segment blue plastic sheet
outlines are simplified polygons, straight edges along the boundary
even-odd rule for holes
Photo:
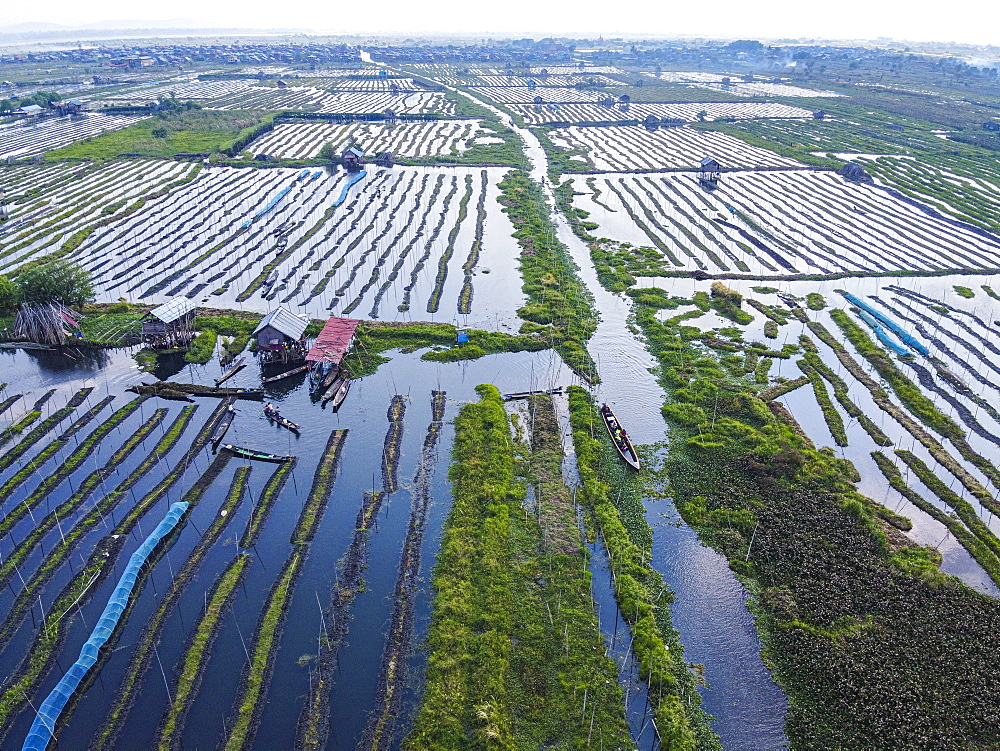
[[[930,354],[929,350],[914,337],[885,314],[861,300],[861,299],[852,294],[848,293],[844,295],[847,300],[868,313],[883,325],[892,331],[907,345],[922,355],[926,356]]]
[[[22,751],[44,751],[51,740],[56,723],[66,704],[97,660],[101,649],[114,631],[123,612],[126,608],[141,569],[160,541],[176,527],[190,505],[184,501],[172,504],[165,517],[132,555],[89,639],[82,647],[79,658],[66,672],[60,681],[41,704],[22,747]]]
[[[366,170],[361,170],[358,174],[351,178],[338,198],[333,202],[332,207],[336,207],[342,204],[346,199],[349,191],[351,187],[366,176],[367,174]]]

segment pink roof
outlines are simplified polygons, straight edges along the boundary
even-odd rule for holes
[[[355,319],[331,317],[327,322],[309,351],[306,358],[307,362],[321,362],[335,364],[339,364],[350,344],[360,321]]]

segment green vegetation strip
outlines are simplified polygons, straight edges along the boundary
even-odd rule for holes
[[[160,424],[167,413],[167,409],[159,409],[112,455],[104,467],[88,475],[69,498],[40,520],[6,557],[0,566],[0,585],[5,584],[23,563],[35,547],[54,526],[61,528],[61,519],[67,519],[81,507],[103,481],[114,474],[118,467]],[[71,534],[78,528],[74,527]]]
[[[457,329],[454,325],[419,323],[404,324],[364,321],[358,327],[353,346],[344,361],[354,378],[373,374],[379,366],[392,360],[381,353],[393,349],[400,349],[405,353],[425,348],[431,348],[420,357],[424,360],[438,362],[452,362],[479,358],[489,354],[505,352],[538,351],[552,347],[547,337],[535,334],[517,336],[503,333],[468,329],[469,343],[456,344]]]
[[[101,747],[112,746],[118,739],[124,726],[126,718],[142,686],[142,679],[150,665],[168,617],[179,600],[181,595],[197,574],[199,568],[210,550],[225,529],[246,494],[251,466],[245,465],[237,467],[229,490],[219,511],[171,582],[169,587],[143,628],[141,640],[135,650],[110,710],[104,720],[98,735],[92,742]],[[217,456],[208,473],[220,474],[231,457],[227,452]],[[207,482],[199,487],[199,492],[193,500],[197,502],[208,488]],[[190,503],[194,494],[190,493],[183,498]]]
[[[252,747],[258,724],[264,708],[263,698],[274,667],[274,661],[288,605],[294,591],[298,575],[309,550],[309,543],[314,537],[333,488],[342,449],[348,430],[333,430],[316,469],[310,491],[291,536],[292,550],[264,605],[253,641],[250,658],[244,667],[232,720],[228,724],[229,734],[224,744],[226,751]]]
[[[252,746],[257,724],[263,711],[263,697],[273,671],[278,642],[298,574],[308,550],[307,546],[296,546],[292,552],[267,598],[253,642],[250,660],[245,666],[238,696],[236,715],[233,722],[228,723],[229,734],[224,746],[225,751],[234,751]]]
[[[829,430],[837,446],[848,446],[848,441],[843,420],[834,406],[820,374],[803,359],[796,363],[809,380]]]
[[[562,522],[546,531],[522,504],[526,489],[515,481],[515,450],[502,400],[495,386],[478,385],[479,402],[464,406],[456,420],[451,477],[454,502],[445,525],[433,577],[435,596],[427,647],[429,651],[426,689],[413,729],[402,744],[408,749],[583,747],[601,737],[607,747],[631,747],[614,665],[603,655],[603,640],[597,627],[584,558],[573,511],[559,473],[558,433],[534,444],[539,453],[534,466],[549,518]]]
[[[597,524],[606,547],[614,576],[614,590],[619,609],[633,633],[632,650],[640,666],[640,676],[647,682],[657,730],[663,748],[720,749],[721,745],[701,707],[696,678],[688,668],[679,636],[671,621],[669,605],[672,595],[660,575],[651,565],[646,552],[653,537],[643,513],[641,501],[633,498],[623,477],[592,399],[584,389],[569,387],[570,419],[583,499]],[[617,493],[612,493],[612,484],[618,485]],[[618,495],[618,506],[610,500]]]
[[[1000,585],[1000,558],[992,545],[984,543],[982,534],[971,532],[969,528],[953,515],[943,511],[917,493],[907,485],[898,467],[883,452],[875,451],[870,454],[890,485],[923,512],[947,528],[970,554],[983,568],[994,582]],[[980,531],[993,536],[991,532],[976,515],[972,524],[981,527]]]
[[[40,630],[26,655],[0,694],[0,727],[7,726],[12,715],[24,705],[48,672],[66,637],[71,619],[71,612],[83,606],[86,596],[114,571],[107,561],[117,559],[130,533],[145,515],[185,473],[189,465],[205,446],[218,419],[223,413],[224,405],[220,405],[199,432],[188,451],[161,482],[135,504],[118,524],[97,545],[84,567],[76,573],[64,587],[50,607],[45,626]],[[213,478],[214,464],[190,489],[183,500],[191,496],[196,501]],[[144,569],[147,575],[155,566],[157,560],[169,546],[162,546]],[[68,538],[54,550],[65,554],[69,542]],[[40,569],[34,578],[52,576],[51,570],[44,572]],[[119,623],[121,628],[127,620],[127,612]],[[134,606],[134,598],[127,609]],[[7,633],[3,640],[10,639]]]
[[[542,189],[523,172],[515,170],[508,173],[499,185],[501,192],[499,200],[515,227],[514,236],[521,246],[520,269],[523,280],[522,288],[528,299],[527,305],[518,310],[518,315],[529,323],[522,326],[522,334],[543,329],[551,339],[554,347],[572,370],[593,383],[599,380],[594,361],[585,346],[597,327],[597,317],[592,296],[577,274],[577,268],[567,249],[558,239]]]
[[[93,452],[102,439],[138,408],[145,398],[133,400],[118,410],[89,435],[83,442],[52,471],[45,476],[36,488],[0,521],[0,536],[4,535],[21,519],[28,514],[33,514],[33,509],[80,466]],[[5,496],[28,479],[30,475],[38,472],[39,468],[68,443],[69,439],[91,421],[114,400],[114,396],[107,396],[84,414],[61,436],[28,461],[27,465],[12,476],[0,488],[0,498]]]
[[[966,439],[965,434],[955,421],[943,414],[891,360],[843,310],[832,310],[830,315],[848,339],[890,386],[907,409],[926,425],[951,441],[963,458],[978,468],[996,487],[1000,489],[1000,472],[995,464],[974,450]],[[985,505],[993,504],[995,513],[1000,513],[1000,506],[987,492],[981,499]],[[922,443],[929,444],[917,436]],[[970,491],[976,492],[967,484]]]
[[[219,632],[223,616],[227,613],[238,588],[242,583],[252,559],[251,554],[243,552],[236,555],[230,564],[217,579],[208,598],[205,610],[197,624],[181,663],[180,671],[173,688],[173,698],[161,723],[157,745],[159,751],[170,751],[180,746],[179,737],[183,729],[187,715],[199,692],[212,649]]]
[[[292,460],[279,464],[270,477],[264,487],[238,544],[243,548],[249,548],[254,547],[270,513],[283,488],[297,463],[297,459],[293,458]]]
[[[337,472],[341,452],[348,430],[333,430],[329,438],[316,470],[309,495],[302,509],[300,517],[291,537],[292,544],[299,545],[311,542],[316,533],[318,526],[330,497]]]
[[[1000,647],[1000,602],[968,588],[936,569],[941,557],[932,549],[917,546],[881,521],[876,504],[856,492],[857,472],[851,463],[810,447],[741,381],[684,338],[681,327],[657,319],[657,308],[638,304],[632,310],[654,356],[660,361],[671,439],[666,468],[675,505],[704,542],[723,553],[753,596],[751,605],[769,664],[790,702],[785,726],[791,748],[863,748],[884,746],[887,737],[897,746],[958,747],[974,737],[979,745],[1000,744],[1000,729],[990,719],[996,700],[990,689],[1000,678],[995,654]],[[921,702],[898,702],[900,686]]]
[[[885,447],[893,445],[891,440],[861,409],[849,396],[847,383],[830,368],[826,364],[815,350],[815,344],[803,335],[804,359],[805,363],[833,386],[835,396],[848,415],[857,420],[874,441],[878,445]]]
[[[58,410],[35,427],[17,444],[3,453],[0,457],[0,472],[10,466],[45,435],[71,414],[76,408],[82,404],[93,390],[90,386],[77,392],[64,407]],[[22,426],[15,425],[8,429],[8,436],[12,432],[20,432],[31,422],[41,416],[39,406],[46,401],[52,392],[51,391],[39,400],[35,407],[25,420],[31,419]],[[1,446],[7,441],[0,441]]]

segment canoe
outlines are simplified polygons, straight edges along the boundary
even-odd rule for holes
[[[612,409],[606,404],[602,404],[601,413],[607,429],[612,440],[622,458],[632,467],[636,470],[640,469],[639,457],[626,432],[622,427]]]
[[[351,381],[349,377],[345,375],[336,391],[333,391],[333,396],[331,406],[335,412],[341,405],[345,399],[351,387]]]
[[[219,445],[230,427],[236,415],[236,411],[231,399],[226,408],[226,411],[211,438],[211,442],[214,450],[217,450]]]
[[[507,401],[524,399],[536,395],[559,395],[563,393],[563,387],[559,386],[554,388],[546,390],[534,390],[519,392],[507,393],[502,395],[503,400]]]
[[[228,444],[222,448],[237,456],[253,460],[276,463],[281,463],[289,461],[293,458],[290,454],[282,456],[259,451],[244,447],[240,447]]]
[[[246,362],[245,357],[241,357],[235,361],[229,369],[218,378],[214,380],[217,387],[227,380],[235,375],[245,367]]]
[[[277,375],[262,379],[262,384],[269,384],[292,376],[306,371],[309,369],[309,365],[303,365]]]
[[[314,396],[318,396],[336,382],[337,382],[340,377],[340,370],[338,366],[333,366],[330,371],[325,374],[319,382],[315,384],[311,390],[311,394]]]
[[[277,413],[270,413],[265,410],[264,415],[270,420],[290,430],[297,432],[300,427],[299,425],[294,423],[286,418]]]
[[[339,373],[331,383],[327,384],[329,387],[322,398],[322,403],[325,404],[333,399],[344,382],[347,378],[347,373]]]

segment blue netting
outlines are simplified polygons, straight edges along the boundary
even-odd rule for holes
[[[860,311],[859,316],[863,321],[871,327],[879,340],[887,347],[902,357],[910,357],[913,355],[908,350],[897,343],[890,337],[876,320],[870,315],[864,311]]]
[[[921,354],[925,356],[930,354],[928,349],[914,337],[885,314],[869,305],[857,297],[848,293],[843,296],[850,302],[868,313],[892,331],[907,345]]]
[[[333,202],[332,207],[337,207],[345,201],[349,191],[352,186],[359,181],[364,178],[367,174],[366,170],[361,170],[358,174],[351,178],[343,189],[338,199]]]
[[[89,670],[97,661],[100,649],[107,641],[114,630],[131,594],[141,568],[160,541],[175,528],[190,504],[183,502],[173,503],[165,517],[132,555],[122,575],[90,637],[83,646],[78,659],[41,704],[22,747],[22,751],[43,751],[48,745],[57,720],[69,699],[77,689]]]

